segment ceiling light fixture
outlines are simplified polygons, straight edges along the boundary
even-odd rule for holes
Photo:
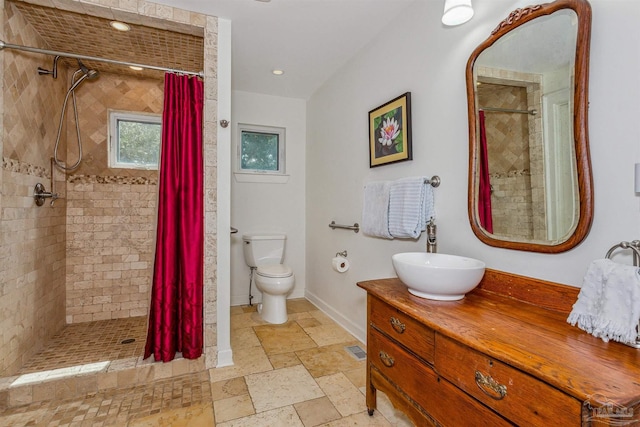
[[[442,24],[449,26],[454,26],[462,24],[470,20],[474,16],[474,11],[470,0],[445,0],[444,11],[442,18]]]
[[[143,69],[142,67],[136,66],[129,66],[130,69],[137,71],[142,71]]]
[[[273,71],[272,69],[272,74],[277,75],[275,76],[280,76],[284,74],[284,71],[280,69],[274,69]]]
[[[127,24],[123,22],[117,21],[111,21],[110,23],[111,27],[119,31],[121,31],[125,32],[130,30],[130,26]]]

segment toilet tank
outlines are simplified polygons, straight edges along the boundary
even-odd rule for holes
[[[246,264],[250,267],[256,267],[269,264],[281,264],[283,260],[284,254],[286,235],[282,234],[250,233],[245,233],[243,236],[243,251]]]

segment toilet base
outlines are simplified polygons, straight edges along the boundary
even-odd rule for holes
[[[286,304],[286,295],[281,295],[277,296],[262,294],[262,303],[258,305],[258,311],[263,321],[273,324],[282,324],[287,322],[288,318]]]

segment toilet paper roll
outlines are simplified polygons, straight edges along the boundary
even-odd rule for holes
[[[332,268],[336,271],[340,273],[343,273],[349,270],[350,266],[350,264],[347,258],[341,256],[337,256],[332,259]]]

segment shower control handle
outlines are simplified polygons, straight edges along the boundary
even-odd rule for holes
[[[50,198],[52,199],[52,207],[54,201],[59,197],[58,193],[54,193],[46,191],[44,185],[40,183],[37,183],[34,189],[34,196],[35,202],[37,206],[43,206],[45,199]]]

